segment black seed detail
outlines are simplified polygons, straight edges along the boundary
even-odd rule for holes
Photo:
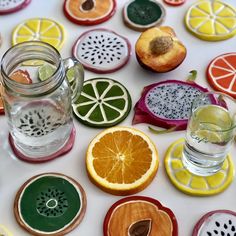
[[[212,236],[213,235],[209,232],[207,232],[207,234],[208,236]]]
[[[224,223],[224,228],[227,229],[229,227],[225,224]]]
[[[222,230],[221,232],[221,236],[225,236],[225,234]]]
[[[235,226],[232,226],[231,229],[232,232],[236,231],[235,230]]]
[[[218,235],[218,231],[216,230],[214,230],[214,232],[217,236]]]
[[[216,221],[215,223],[217,227],[220,227],[220,223]]]

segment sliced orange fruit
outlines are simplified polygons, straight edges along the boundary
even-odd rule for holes
[[[149,185],[155,176],[159,165],[158,152],[153,142],[142,132],[136,129],[127,127],[121,127],[117,126],[105,130],[97,135],[91,142],[87,150],[86,164],[88,175],[93,183],[106,192],[117,195],[125,195],[137,193]]]
[[[236,98],[236,53],[234,52],[232,53],[222,54],[211,61],[207,69],[207,78],[210,84],[213,88],[217,90],[228,94],[235,98]]]
[[[48,43],[53,46],[57,49],[59,50],[63,46],[65,39],[65,32],[63,26],[53,20],[45,18],[33,18],[24,21],[18,25],[16,27],[13,32],[12,37],[12,44],[14,45],[22,42],[29,41],[42,41]]]
[[[213,0],[201,0],[193,4],[189,9],[185,17],[185,23],[188,30],[193,34],[199,38],[204,40],[211,41],[215,41],[224,40],[233,37],[236,33],[236,9],[232,6],[222,1],[217,0],[211,1]]]

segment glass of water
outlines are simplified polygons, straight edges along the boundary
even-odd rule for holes
[[[197,175],[204,176],[212,175],[213,174],[220,170],[234,140],[236,123],[236,101],[228,95],[218,92],[210,92],[208,93],[204,93],[195,99],[192,104],[190,117],[188,123],[183,153],[183,164],[189,171]]]

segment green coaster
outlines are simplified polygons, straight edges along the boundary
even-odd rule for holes
[[[64,235],[74,229],[82,221],[86,208],[86,197],[83,188],[76,181],[69,177],[58,173],[45,173],[33,177],[23,184],[17,193],[14,204],[14,211],[17,222],[27,231],[34,235]]]
[[[80,122],[88,126],[101,128],[102,127],[110,127],[115,125],[119,123],[125,119],[128,115],[130,111],[132,103],[130,95],[128,91],[122,84],[117,81],[111,79],[105,78],[96,78],[85,81],[84,83],[82,92],[78,100],[73,104],[72,103],[74,113]]]

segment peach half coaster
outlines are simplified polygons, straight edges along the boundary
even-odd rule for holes
[[[213,175],[209,176],[198,176],[191,173],[183,166],[182,159],[182,155],[184,143],[184,138],[181,138],[170,145],[166,153],[164,162],[166,171],[169,178],[174,186],[181,191],[187,194],[194,195],[203,196],[214,195],[219,193],[225,190],[229,186],[232,181],[234,177],[234,165],[232,159],[229,154],[223,164],[222,169]]]

